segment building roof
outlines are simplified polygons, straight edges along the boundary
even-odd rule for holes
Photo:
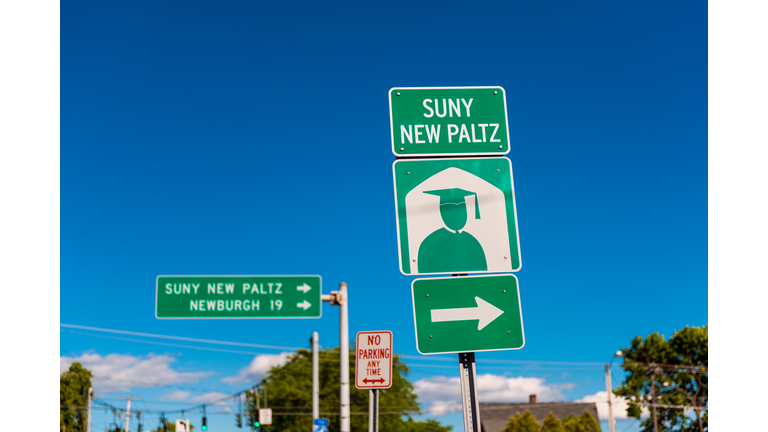
[[[521,415],[529,409],[541,426],[543,424],[543,420],[551,411],[557,418],[562,419],[570,415],[576,417],[584,414],[585,409],[599,422],[597,410],[595,403],[568,403],[480,403],[480,416],[482,432],[500,432],[505,429],[509,421],[510,417],[515,415],[519,412]]]

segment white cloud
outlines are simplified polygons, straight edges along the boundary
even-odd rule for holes
[[[589,395],[575,401],[576,402],[595,402],[597,407],[599,418],[605,420],[609,418],[607,391],[601,391],[591,395]],[[612,401],[612,408],[614,419],[627,419],[627,409],[629,405],[626,398],[622,396],[618,396],[614,395]],[[643,414],[640,416],[645,417],[648,413],[648,409],[644,406],[642,409]]]
[[[190,392],[182,391],[174,391],[160,397],[160,401],[182,401],[186,400],[190,396]]]
[[[210,372],[181,372],[174,370],[169,366],[177,360],[172,356],[150,354],[146,356],[135,356],[119,354],[109,354],[105,356],[94,353],[86,353],[78,357],[60,357],[60,372],[65,372],[73,362],[79,362],[95,376],[111,378],[113,380],[96,379],[92,380],[95,392],[102,394],[113,392],[126,392],[136,387],[144,387],[144,385],[129,381],[138,381],[153,384],[166,385],[184,383],[193,383],[210,374]]]
[[[478,396],[481,402],[527,402],[530,394],[536,394],[539,402],[560,401],[566,399],[561,391],[573,388],[574,384],[546,384],[544,379],[532,377],[507,377],[502,375],[485,374],[477,376],[478,384]],[[434,415],[438,415],[461,410],[460,400],[461,402],[460,377],[437,376],[437,377],[421,379],[414,383],[414,389],[420,401],[429,403],[427,411]]]
[[[242,382],[252,383],[259,380],[271,367],[284,364],[292,353],[290,352],[283,352],[279,354],[264,354],[255,356],[248,366],[241,369],[236,376],[224,377],[221,381],[228,384],[244,383]]]
[[[231,395],[224,393],[214,391],[197,396],[191,399],[191,402],[198,403],[206,403],[221,399]],[[226,402],[222,403],[223,404],[231,403],[231,400]]]

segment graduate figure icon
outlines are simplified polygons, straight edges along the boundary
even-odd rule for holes
[[[398,237],[401,272],[406,275],[508,272],[518,270],[520,266],[514,193],[511,178],[511,165],[506,157],[496,159],[456,159],[409,161],[397,161],[394,166],[398,223]]]
[[[478,240],[471,234],[462,230],[466,226],[468,217],[467,211],[466,196],[474,195],[474,220],[480,220],[480,208],[477,198],[477,193],[459,188],[448,188],[439,190],[426,191],[422,193],[438,196],[440,200],[439,207],[440,215],[445,226],[431,233],[420,245],[418,254],[419,270],[425,273],[483,271],[487,270],[487,262],[483,248]]]

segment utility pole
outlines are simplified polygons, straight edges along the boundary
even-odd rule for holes
[[[89,388],[88,391],[87,417],[87,427],[86,431],[91,432],[92,416],[92,405],[93,393],[94,393],[92,388]]]
[[[313,390],[312,391],[312,408],[313,422],[319,418],[319,346],[319,336],[318,332],[313,332],[311,341],[312,343],[312,352],[313,356],[312,361],[313,368],[312,375]]]
[[[118,397],[119,400],[127,400],[126,418],[125,425],[125,432],[129,432],[129,426],[130,412],[131,400],[141,400],[141,397],[130,397],[126,398]]]
[[[338,291],[333,291],[328,295],[322,295],[322,302],[329,302],[333,305],[340,306],[340,385],[340,417],[341,425],[340,432],[350,432],[350,399],[349,376],[349,340],[348,317],[348,303],[347,284],[344,282],[340,282]]]
[[[605,367],[605,371],[606,387],[608,399],[609,423],[609,428],[610,432],[615,432],[614,419],[612,408],[612,389],[611,380],[610,365],[606,363]]]

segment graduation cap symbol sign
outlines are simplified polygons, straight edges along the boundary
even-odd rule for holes
[[[506,272],[520,270],[520,259],[511,165],[507,158],[477,158],[469,159],[396,160],[394,168],[401,272],[407,275]]]

